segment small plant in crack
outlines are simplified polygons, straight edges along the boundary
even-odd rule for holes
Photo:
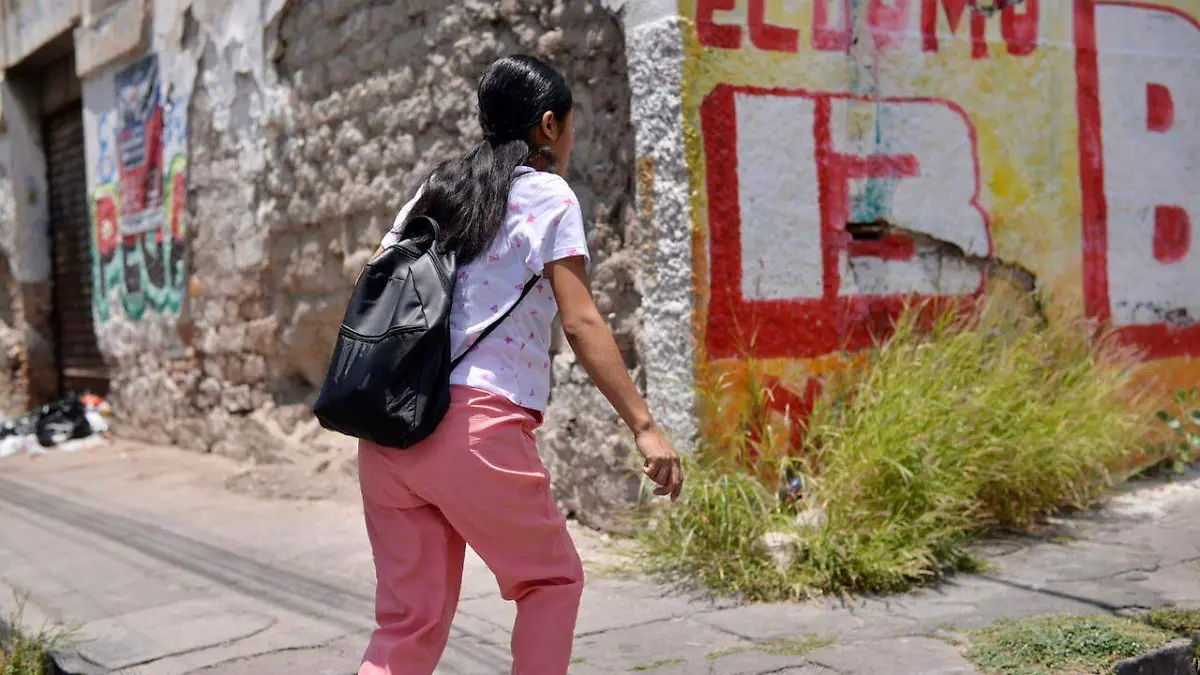
[[[1170,410],[1165,409],[1157,411],[1157,417],[1173,434],[1172,441],[1160,443],[1159,448],[1166,464],[1177,473],[1183,473],[1188,466],[1200,458],[1200,403],[1197,399],[1197,387],[1175,393],[1174,408]]]
[[[836,641],[832,637],[813,634],[808,634],[800,638],[778,638],[757,644],[738,646],[712,652],[708,656],[708,661],[716,661],[722,658],[742,653],[755,651],[778,656],[805,656],[812,652],[832,645]]]
[[[27,599],[23,596],[16,596],[17,609],[13,614],[0,618],[0,672],[4,675],[47,675],[55,671],[51,658],[51,652],[66,645],[72,631],[44,627],[36,632],[29,631],[24,624],[24,611]]]
[[[686,662],[685,660],[676,658],[677,659],[667,659],[648,664],[635,666],[631,670],[634,672],[645,672],[654,670],[665,667],[676,665],[680,665]]]
[[[987,675],[1054,675],[1060,673],[1096,674],[1113,672],[1114,667],[1120,660],[1142,655],[1169,642],[1175,637],[1170,632],[1139,622],[1112,616],[1078,616],[1063,615],[1038,617],[1016,621],[1000,621],[988,628],[971,632],[972,645],[965,653],[966,658]]]

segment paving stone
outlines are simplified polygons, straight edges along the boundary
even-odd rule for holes
[[[585,585],[577,628],[577,634],[584,635],[628,626],[631,622],[644,623],[670,618],[693,615],[715,609],[713,604],[662,590],[660,587],[636,581],[604,579]]]
[[[680,659],[694,669],[687,672],[705,672],[709,668],[708,655],[738,646],[753,646],[750,642],[689,619],[671,619],[609,631],[576,638],[574,656],[584,660],[587,665],[605,672],[622,672]]]
[[[1064,544],[1047,543],[1006,557],[998,563],[994,575],[1027,584],[1042,585],[1055,582],[1101,580],[1109,579],[1123,572],[1143,568],[1151,568],[1161,563],[1161,555],[1152,549],[1135,550],[1126,546],[1093,541],[1083,541]]]
[[[1055,583],[1046,585],[1045,590],[1080,599],[1093,603],[1099,608],[1154,607],[1166,604],[1164,597],[1141,582],[1149,577],[1142,572],[1136,582],[1120,577],[1107,580]]]
[[[798,639],[808,635],[829,636],[839,641],[868,640],[917,633],[917,624],[912,619],[890,613],[882,603],[859,603],[844,608],[830,603],[770,604],[750,605],[711,612],[695,616],[695,620],[753,641],[765,641],[777,638]]]
[[[304,673],[308,675],[355,675],[358,670],[360,655],[345,652],[329,648],[319,647],[268,653],[244,659],[233,660],[197,670],[187,671],[187,675],[262,675],[268,673]]]
[[[583,594],[576,630],[579,636],[625,627],[632,623],[646,623],[695,614],[710,608],[707,604],[675,595],[655,594],[654,587],[632,582],[605,579],[587,583]],[[461,601],[458,609],[509,631],[516,617],[516,603],[504,601],[498,594]],[[637,597],[636,606],[630,604],[630,597]]]
[[[1027,588],[1001,578],[965,576],[951,578],[935,587],[923,589],[862,608],[859,612],[865,619],[873,612],[880,612],[879,605],[885,605],[892,615],[905,617],[913,620],[908,635],[926,633],[943,626],[953,626],[959,628],[979,628],[989,625],[996,620],[1055,613],[1087,614],[1106,611],[1103,606],[1083,596],[1074,597],[1050,588]]]
[[[1200,607],[1200,560],[1165,567],[1148,574],[1147,579],[1140,584],[1159,594],[1168,604],[1186,606],[1195,606]]]
[[[1196,657],[1191,640],[1182,639],[1174,641],[1163,647],[1152,651],[1142,656],[1124,660],[1118,664],[1115,670],[1117,675],[1196,675]]]
[[[739,662],[725,661],[709,664],[705,670],[703,665],[688,663],[669,663],[642,671],[654,675],[778,675],[782,674],[801,675],[837,675],[836,671],[803,661],[786,663],[778,657],[749,654]]]
[[[940,640],[924,637],[905,637],[845,645],[839,644],[813,652],[808,657],[811,662],[847,675],[969,675],[978,673],[962,656],[958,648]]]
[[[753,649],[722,656],[710,662],[706,671],[687,670],[682,668],[676,672],[680,674],[704,672],[710,675],[755,675],[762,673],[792,672],[797,673],[831,673],[827,669],[810,663],[804,656],[772,654]]]
[[[88,660],[113,670],[120,669],[196,649],[213,646],[247,637],[270,626],[274,620],[270,614],[246,611],[230,611],[223,603],[206,600],[192,600],[95,621],[83,625],[76,636],[79,653]]]
[[[135,675],[175,675],[213,669],[220,670],[246,660],[255,660],[270,654],[298,652],[319,648],[328,651],[331,645],[353,657],[342,665],[354,666],[349,671],[354,671],[369,636],[364,632],[345,637],[344,631],[314,618],[275,610],[275,622],[270,627],[247,638],[208,647],[200,647],[137,666]],[[253,605],[243,599],[227,601],[230,607]],[[288,672],[266,670],[261,672]]]

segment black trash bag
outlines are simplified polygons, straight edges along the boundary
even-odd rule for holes
[[[37,418],[35,431],[38,442],[43,447],[52,447],[72,439],[84,438],[92,435],[92,429],[86,417],[86,409],[79,396],[74,393],[56,402],[42,407]]]

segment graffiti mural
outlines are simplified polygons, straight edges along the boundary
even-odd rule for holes
[[[1112,325],[1122,340],[1141,349],[1166,388],[1200,375],[1200,302],[1191,290],[1200,279],[1200,252],[1191,231],[1200,216],[1200,86],[1200,5],[1193,0],[1138,2],[1111,0],[1026,0],[989,15],[968,0],[681,0],[681,14],[693,22],[685,37],[684,108],[694,212],[700,367],[735,372],[749,356],[766,368],[774,405],[791,423],[802,422],[823,374],[882,335],[909,299],[966,303],[985,294],[987,262],[998,261],[1027,270],[1054,302]]]
[[[127,318],[139,320],[149,311],[164,314],[178,314],[184,293],[187,234],[184,209],[186,201],[186,97],[172,98],[161,88],[156,56],[150,55],[118,71],[113,78],[116,106],[99,114],[97,124],[97,151],[94,168],[95,183],[91,190],[95,311],[98,321],[107,321],[114,306],[119,304]]]
[[[1089,314],[1111,322],[1126,340],[1147,350],[1152,358],[1200,355],[1200,302],[1192,290],[1200,276],[1200,250],[1193,246],[1192,225],[1200,222],[1200,164],[1195,161],[1200,149],[1200,11],[1190,14],[1181,8],[1130,2],[1081,2],[1077,23],[1078,71],[1078,108],[1083,189],[1084,275],[1085,301]]]

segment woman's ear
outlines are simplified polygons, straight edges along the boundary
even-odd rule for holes
[[[552,111],[546,111],[543,115],[541,120],[540,127],[543,134],[552,142],[557,141],[560,133],[559,124]]]

